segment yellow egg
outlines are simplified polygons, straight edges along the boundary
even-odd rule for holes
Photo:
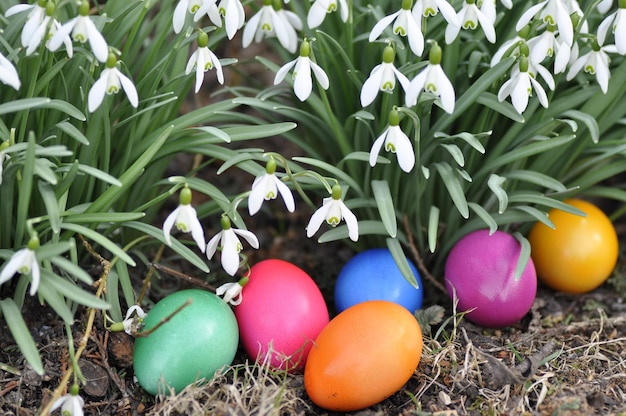
[[[400,305],[389,301],[373,300],[360,303],[348,308],[334,318],[330,322],[320,333],[311,349],[306,363],[304,375],[305,388],[310,399],[320,407],[333,411],[354,411],[371,406],[390,396],[402,388],[415,372],[421,357],[422,349],[422,335],[419,325],[413,315]]]

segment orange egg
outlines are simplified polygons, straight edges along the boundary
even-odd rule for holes
[[[601,285],[611,274],[616,264],[618,257],[618,238],[614,227],[610,220],[601,210],[591,203],[578,199],[572,199],[564,201],[586,213],[585,217],[572,214],[556,209],[551,210],[548,215],[557,229],[552,229],[541,223],[534,224],[528,237],[531,247],[531,254],[540,280],[555,290],[572,293],[583,293],[591,291]]]
[[[409,380],[414,373],[420,360],[422,351],[422,336],[420,328],[414,316],[403,307],[390,301],[374,300],[360,303],[348,308],[334,318],[330,322],[320,333],[311,349],[305,366],[304,379],[305,387],[310,399],[320,407],[333,411],[354,411],[374,405],[395,393]]]

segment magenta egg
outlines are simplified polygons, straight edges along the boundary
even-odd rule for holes
[[[448,293],[453,300],[455,296],[458,300],[457,311],[461,312],[474,309],[466,315],[469,320],[481,326],[497,328],[510,325],[520,320],[531,308],[536,295],[537,279],[535,268],[530,258],[520,278],[515,281],[515,270],[522,246],[513,236],[499,230],[490,235],[488,230],[478,230],[465,236],[458,241],[448,255],[445,267],[445,280]]]
[[[294,264],[279,259],[268,259],[255,264],[250,271],[249,282],[243,287],[241,304],[235,307],[235,314],[238,322],[242,344],[248,355],[255,358],[257,362],[264,362],[268,360],[273,367],[285,370],[299,370],[303,368],[313,342],[321,331],[329,322],[328,308],[317,285],[309,275]]]

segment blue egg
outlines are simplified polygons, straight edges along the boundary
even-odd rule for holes
[[[340,312],[355,304],[370,300],[385,300],[397,303],[413,313],[422,306],[423,298],[423,290],[420,276],[415,266],[409,260],[409,265],[417,281],[419,287],[415,288],[405,279],[388,249],[384,248],[368,249],[356,255],[342,268],[335,285],[334,297],[336,309]]]

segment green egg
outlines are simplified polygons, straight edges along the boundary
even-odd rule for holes
[[[185,307],[146,338],[136,337],[134,351],[134,372],[140,385],[151,394],[167,393],[171,387],[177,393],[193,382],[202,378],[211,379],[217,370],[232,363],[238,347],[239,335],[236,318],[230,307],[220,298],[209,292],[193,289],[176,292],[159,301],[149,312],[144,321],[144,331],[152,328],[168,317],[189,299],[192,303]]]

